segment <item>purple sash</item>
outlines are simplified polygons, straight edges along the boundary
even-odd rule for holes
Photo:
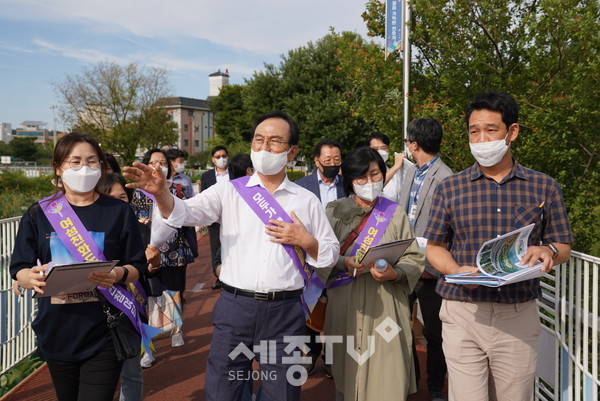
[[[246,185],[250,178],[250,175],[229,181],[238,192],[242,198],[255,213],[260,220],[265,224],[270,224],[269,220],[274,219],[290,223],[294,222],[283,208],[267,190],[259,185],[248,187]],[[301,298],[306,312],[312,311],[324,287],[323,283],[313,274],[312,267],[305,261],[306,253],[301,247],[287,244],[282,244],[285,250],[292,259],[294,263],[301,275],[305,283],[305,288]]]
[[[94,261],[106,261],[105,256],[66,199],[63,193],[59,197],[51,196],[38,202],[62,243],[77,262]],[[119,286],[113,286],[106,288],[98,286],[98,291],[114,306],[127,316],[142,337],[142,344],[147,353],[151,353],[150,344],[152,337],[157,334],[151,334],[155,330],[141,322],[137,306],[138,302],[131,294]]]
[[[386,198],[380,196],[371,213],[365,225],[356,240],[350,255],[356,257],[359,263],[363,258],[370,247],[378,245],[390,222],[398,204]],[[329,287],[330,288],[336,287],[348,284],[355,278],[347,272],[340,272]]]

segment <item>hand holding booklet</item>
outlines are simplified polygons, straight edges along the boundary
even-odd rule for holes
[[[88,279],[89,274],[96,272],[109,272],[119,261],[104,261],[77,263],[62,265],[57,265],[51,268],[45,277],[46,286],[42,287],[44,294],[36,293],[32,296],[36,298],[46,297],[70,294],[81,292],[90,291],[96,288],[96,284]]]
[[[543,263],[539,262],[532,267],[520,264],[521,259],[527,250],[527,244],[529,236],[535,224],[531,224],[522,228],[512,231],[501,236],[485,242],[480,249],[477,255],[476,262],[480,273],[475,272],[459,273],[445,276],[445,281],[450,283],[461,284],[475,284],[493,287],[498,287],[539,277],[543,275],[541,268]]]

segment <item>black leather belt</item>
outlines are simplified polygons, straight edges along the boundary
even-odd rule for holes
[[[266,300],[264,301],[292,299],[300,297],[303,292],[303,289],[294,290],[290,291],[276,291],[264,292],[244,290],[222,283],[222,287],[225,291],[238,295],[253,298],[257,300]]]

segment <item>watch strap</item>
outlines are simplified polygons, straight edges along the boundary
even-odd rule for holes
[[[549,248],[553,253],[552,258],[554,258],[557,256],[559,252],[557,248],[551,243],[544,243],[546,244],[542,244],[542,246],[545,246]]]

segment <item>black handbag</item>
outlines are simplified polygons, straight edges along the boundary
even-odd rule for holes
[[[126,318],[123,313],[119,311],[117,314],[111,314],[109,305],[104,300],[103,305],[103,310],[107,317],[107,326],[112,339],[118,362],[121,362],[139,355],[140,351],[132,349],[121,326],[120,326],[122,319]]]

